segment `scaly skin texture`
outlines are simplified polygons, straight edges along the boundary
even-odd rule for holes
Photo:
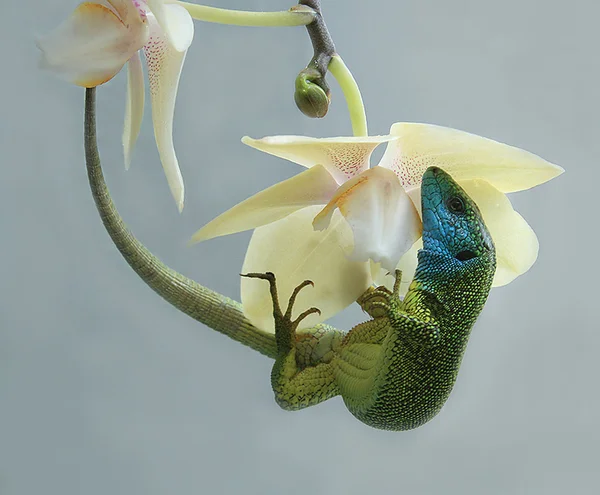
[[[380,429],[403,430],[419,427],[436,415],[448,397],[454,384],[471,329],[487,298],[495,269],[495,249],[477,207],[449,175],[436,168],[431,168],[424,174],[422,188],[423,234],[424,248],[419,252],[417,271],[403,302],[398,296],[400,275],[397,271],[394,292],[382,287],[368,289],[357,302],[373,319],[356,326],[347,334],[328,325],[322,325],[296,332],[296,328],[303,317],[319,309],[311,308],[292,321],[292,309],[297,293],[312,282],[307,281],[300,285],[290,299],[285,313],[280,309],[274,274],[247,274],[268,280],[274,304],[275,335],[256,328],[244,317],[240,304],[197,283],[167,267],[141,244],[126,227],[111,199],[103,177],[97,147],[95,121],[95,89],[86,89],[85,128],[86,161],[91,190],[105,228],[121,254],[142,280],[167,301],[191,317],[245,345],[275,359],[271,380],[277,403],[285,409],[294,410],[313,405],[340,394],[350,412],[366,424]]]
[[[399,271],[393,293],[383,286],[366,292],[358,302],[374,319],[356,326],[345,337],[338,332],[328,332],[310,339],[296,336],[295,329],[304,316],[319,310],[311,307],[292,322],[292,307],[298,291],[309,285],[309,280],[299,286],[290,299],[286,313],[282,313],[277,296],[275,277],[272,273],[245,275],[268,280],[273,300],[278,356],[272,371],[272,384],[277,403],[285,409],[295,410],[314,405],[334,396],[341,395],[349,411],[361,421],[376,428],[391,430],[406,430],[418,427],[431,419],[439,412],[453,388],[471,330],[487,299],[495,270],[495,250],[478,208],[455,181],[439,168],[432,167],[423,175],[422,192],[423,230],[424,247],[419,253],[416,274],[403,301],[398,297]]]

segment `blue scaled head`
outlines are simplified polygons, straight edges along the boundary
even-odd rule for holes
[[[494,245],[478,207],[462,188],[452,178],[449,174],[437,167],[429,167],[423,175],[421,191],[423,230],[423,250],[454,258],[462,262],[487,255],[494,256]]]

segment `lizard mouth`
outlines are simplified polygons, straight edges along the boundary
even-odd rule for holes
[[[462,261],[462,262],[467,261],[476,257],[475,253],[469,250],[463,250],[456,254],[455,257],[457,260]]]

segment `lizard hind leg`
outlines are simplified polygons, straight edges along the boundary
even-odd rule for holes
[[[316,308],[312,307],[301,313],[296,319],[292,319],[292,312],[295,301],[300,291],[306,287],[314,285],[312,281],[306,280],[297,286],[290,297],[285,313],[281,310],[275,276],[271,271],[266,273],[250,273],[241,276],[268,280],[273,304],[273,312],[277,345],[279,355],[272,369],[271,380],[276,402],[285,410],[296,410],[317,404],[339,394],[332,367],[329,362],[319,360],[308,366],[299,366],[297,355],[299,343],[296,333],[299,323],[310,314],[321,312]],[[329,335],[325,334],[319,338],[331,340]]]

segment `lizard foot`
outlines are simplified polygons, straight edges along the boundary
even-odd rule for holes
[[[271,296],[273,303],[273,314],[275,322],[275,331],[278,349],[279,352],[286,353],[290,351],[295,345],[296,339],[296,330],[301,321],[311,314],[321,314],[321,312],[317,307],[312,307],[301,313],[297,318],[292,320],[292,312],[295,301],[298,295],[302,289],[308,286],[314,286],[313,282],[309,280],[305,280],[295,288],[290,297],[288,303],[285,313],[283,313],[280,305],[275,276],[271,271],[264,273],[254,273],[242,274],[243,277],[261,279],[269,282]]]
[[[357,302],[365,312],[373,318],[376,318],[384,316],[388,313],[394,300],[399,300],[399,292],[402,275],[401,270],[395,270],[395,281],[392,292],[386,286],[380,286],[376,288],[370,287],[357,299]]]

